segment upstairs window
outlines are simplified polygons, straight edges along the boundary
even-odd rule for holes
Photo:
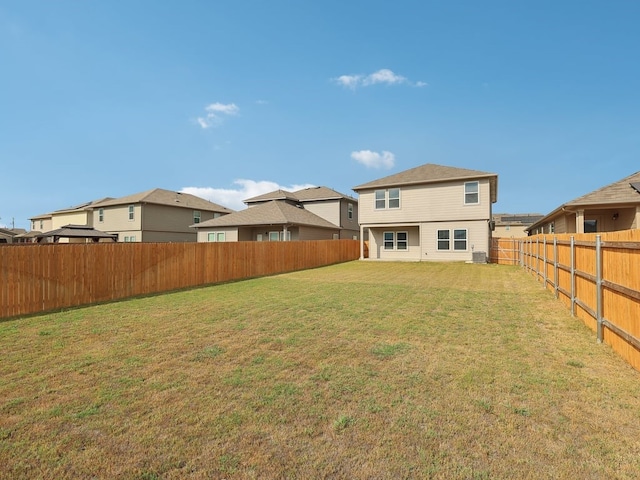
[[[395,209],[400,208],[400,188],[393,188],[386,190],[375,190],[375,209]]]
[[[353,210],[354,212],[353,204],[349,203],[348,205],[347,212],[348,219],[353,219]]]
[[[195,224],[199,224],[201,220],[201,212],[199,211],[193,211],[193,223]]]
[[[134,205],[129,205],[128,208],[128,219],[129,221],[133,221],[134,219]]]
[[[104,220],[104,209],[100,208],[98,211],[98,220],[101,224]]]
[[[465,197],[464,201],[465,205],[479,204],[479,182],[466,182],[464,185],[465,193]]]

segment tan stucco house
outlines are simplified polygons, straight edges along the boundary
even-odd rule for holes
[[[190,194],[156,188],[120,198],[104,200],[91,205],[91,225],[98,230],[118,235],[118,242],[196,242],[196,233],[190,226],[232,213],[231,209]]]
[[[498,176],[492,173],[433,164],[426,164],[357,186],[352,189],[359,194],[359,216],[362,239],[368,236],[370,260],[432,261],[471,261],[487,257],[489,251],[491,234],[492,204],[496,202]],[[361,259],[364,258],[364,245],[361,239]]]
[[[580,233],[605,232],[640,228],[640,171],[627,177],[563,204],[530,226],[527,231],[531,235],[546,233]]]
[[[357,239],[359,231],[358,222],[358,203],[356,199],[326,187],[312,187],[293,192],[278,190],[248,199],[244,201],[248,208],[223,217],[191,226],[197,229],[199,242],[225,241],[272,241],[338,239],[343,238]]]

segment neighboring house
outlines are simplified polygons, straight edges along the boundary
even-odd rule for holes
[[[197,231],[197,242],[271,241],[334,239],[339,238],[340,230],[336,225],[298,206],[293,205],[283,200],[270,200],[238,212],[208,221],[198,225],[192,225]]]
[[[358,199],[343,194],[327,187],[320,186],[302,189],[292,192],[279,190],[245,200],[244,202],[250,208],[270,200],[282,200],[294,205],[299,206],[339,227],[339,238],[354,239],[359,239],[358,208]]]
[[[156,188],[151,190],[119,198],[106,200],[92,204],[91,209],[92,214],[91,225],[102,231],[118,235],[118,242],[196,242],[196,233],[189,226],[215,218],[232,213],[233,210],[190,194]]]
[[[541,214],[509,214],[502,213],[498,214],[493,214],[493,220],[494,224],[493,237],[512,238],[510,237],[517,238],[527,236],[527,232],[526,229],[534,223],[540,220],[544,216]]]
[[[358,239],[358,203],[356,199],[342,194],[326,187],[313,187],[291,192],[279,190],[245,200],[248,208],[220,218],[193,225],[197,232],[199,242],[230,241],[271,241],[337,239],[341,238]]]
[[[111,242],[117,242],[118,235],[105,233],[94,229],[85,225],[72,225],[70,224],[54,230],[37,235],[37,243],[88,243]]]
[[[96,203],[111,199],[111,197],[107,197],[67,208],[36,216],[29,219],[31,223],[31,231],[39,233],[46,232],[71,224],[92,226],[93,216],[91,208]]]
[[[427,164],[357,186],[352,189],[359,194],[361,238],[368,234],[369,244],[369,258],[377,260],[448,261],[481,261],[489,253],[491,233],[492,205],[497,199],[497,174],[432,164]],[[361,258],[364,258],[364,244],[361,240]]]
[[[564,204],[560,206],[530,226],[527,230],[530,235],[545,233],[582,233],[605,232],[640,228],[640,171],[631,175]]]
[[[16,237],[20,235],[24,235],[27,231],[23,229],[17,228],[12,229],[0,228],[0,243],[17,243]]]
[[[46,214],[39,215],[30,218],[31,227],[30,230],[32,231],[36,231],[39,233],[43,231],[48,231],[53,229],[52,224],[53,224],[51,212]]]

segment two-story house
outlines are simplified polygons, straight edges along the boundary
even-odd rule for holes
[[[359,217],[361,232],[360,238],[369,237],[369,259],[382,260],[435,261],[473,261],[473,252],[488,254],[490,246],[492,219],[492,204],[497,201],[497,174],[432,164],[426,164],[352,188],[359,194]],[[364,258],[364,245],[361,239],[361,258]]]
[[[119,198],[105,200],[91,205],[92,218],[91,223],[95,229],[114,234],[118,234],[118,242],[196,242],[196,234],[190,226],[232,213],[231,209],[190,194],[156,188],[151,190]]]
[[[198,242],[237,241],[274,241],[336,239],[344,238],[357,239],[359,234],[358,219],[358,203],[356,199],[326,187],[312,187],[293,192],[278,190],[248,199],[244,201],[248,208],[223,217],[192,225],[198,231]]]

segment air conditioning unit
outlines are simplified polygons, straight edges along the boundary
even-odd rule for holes
[[[477,252],[472,252],[472,263],[487,263],[486,252],[479,251]]]

